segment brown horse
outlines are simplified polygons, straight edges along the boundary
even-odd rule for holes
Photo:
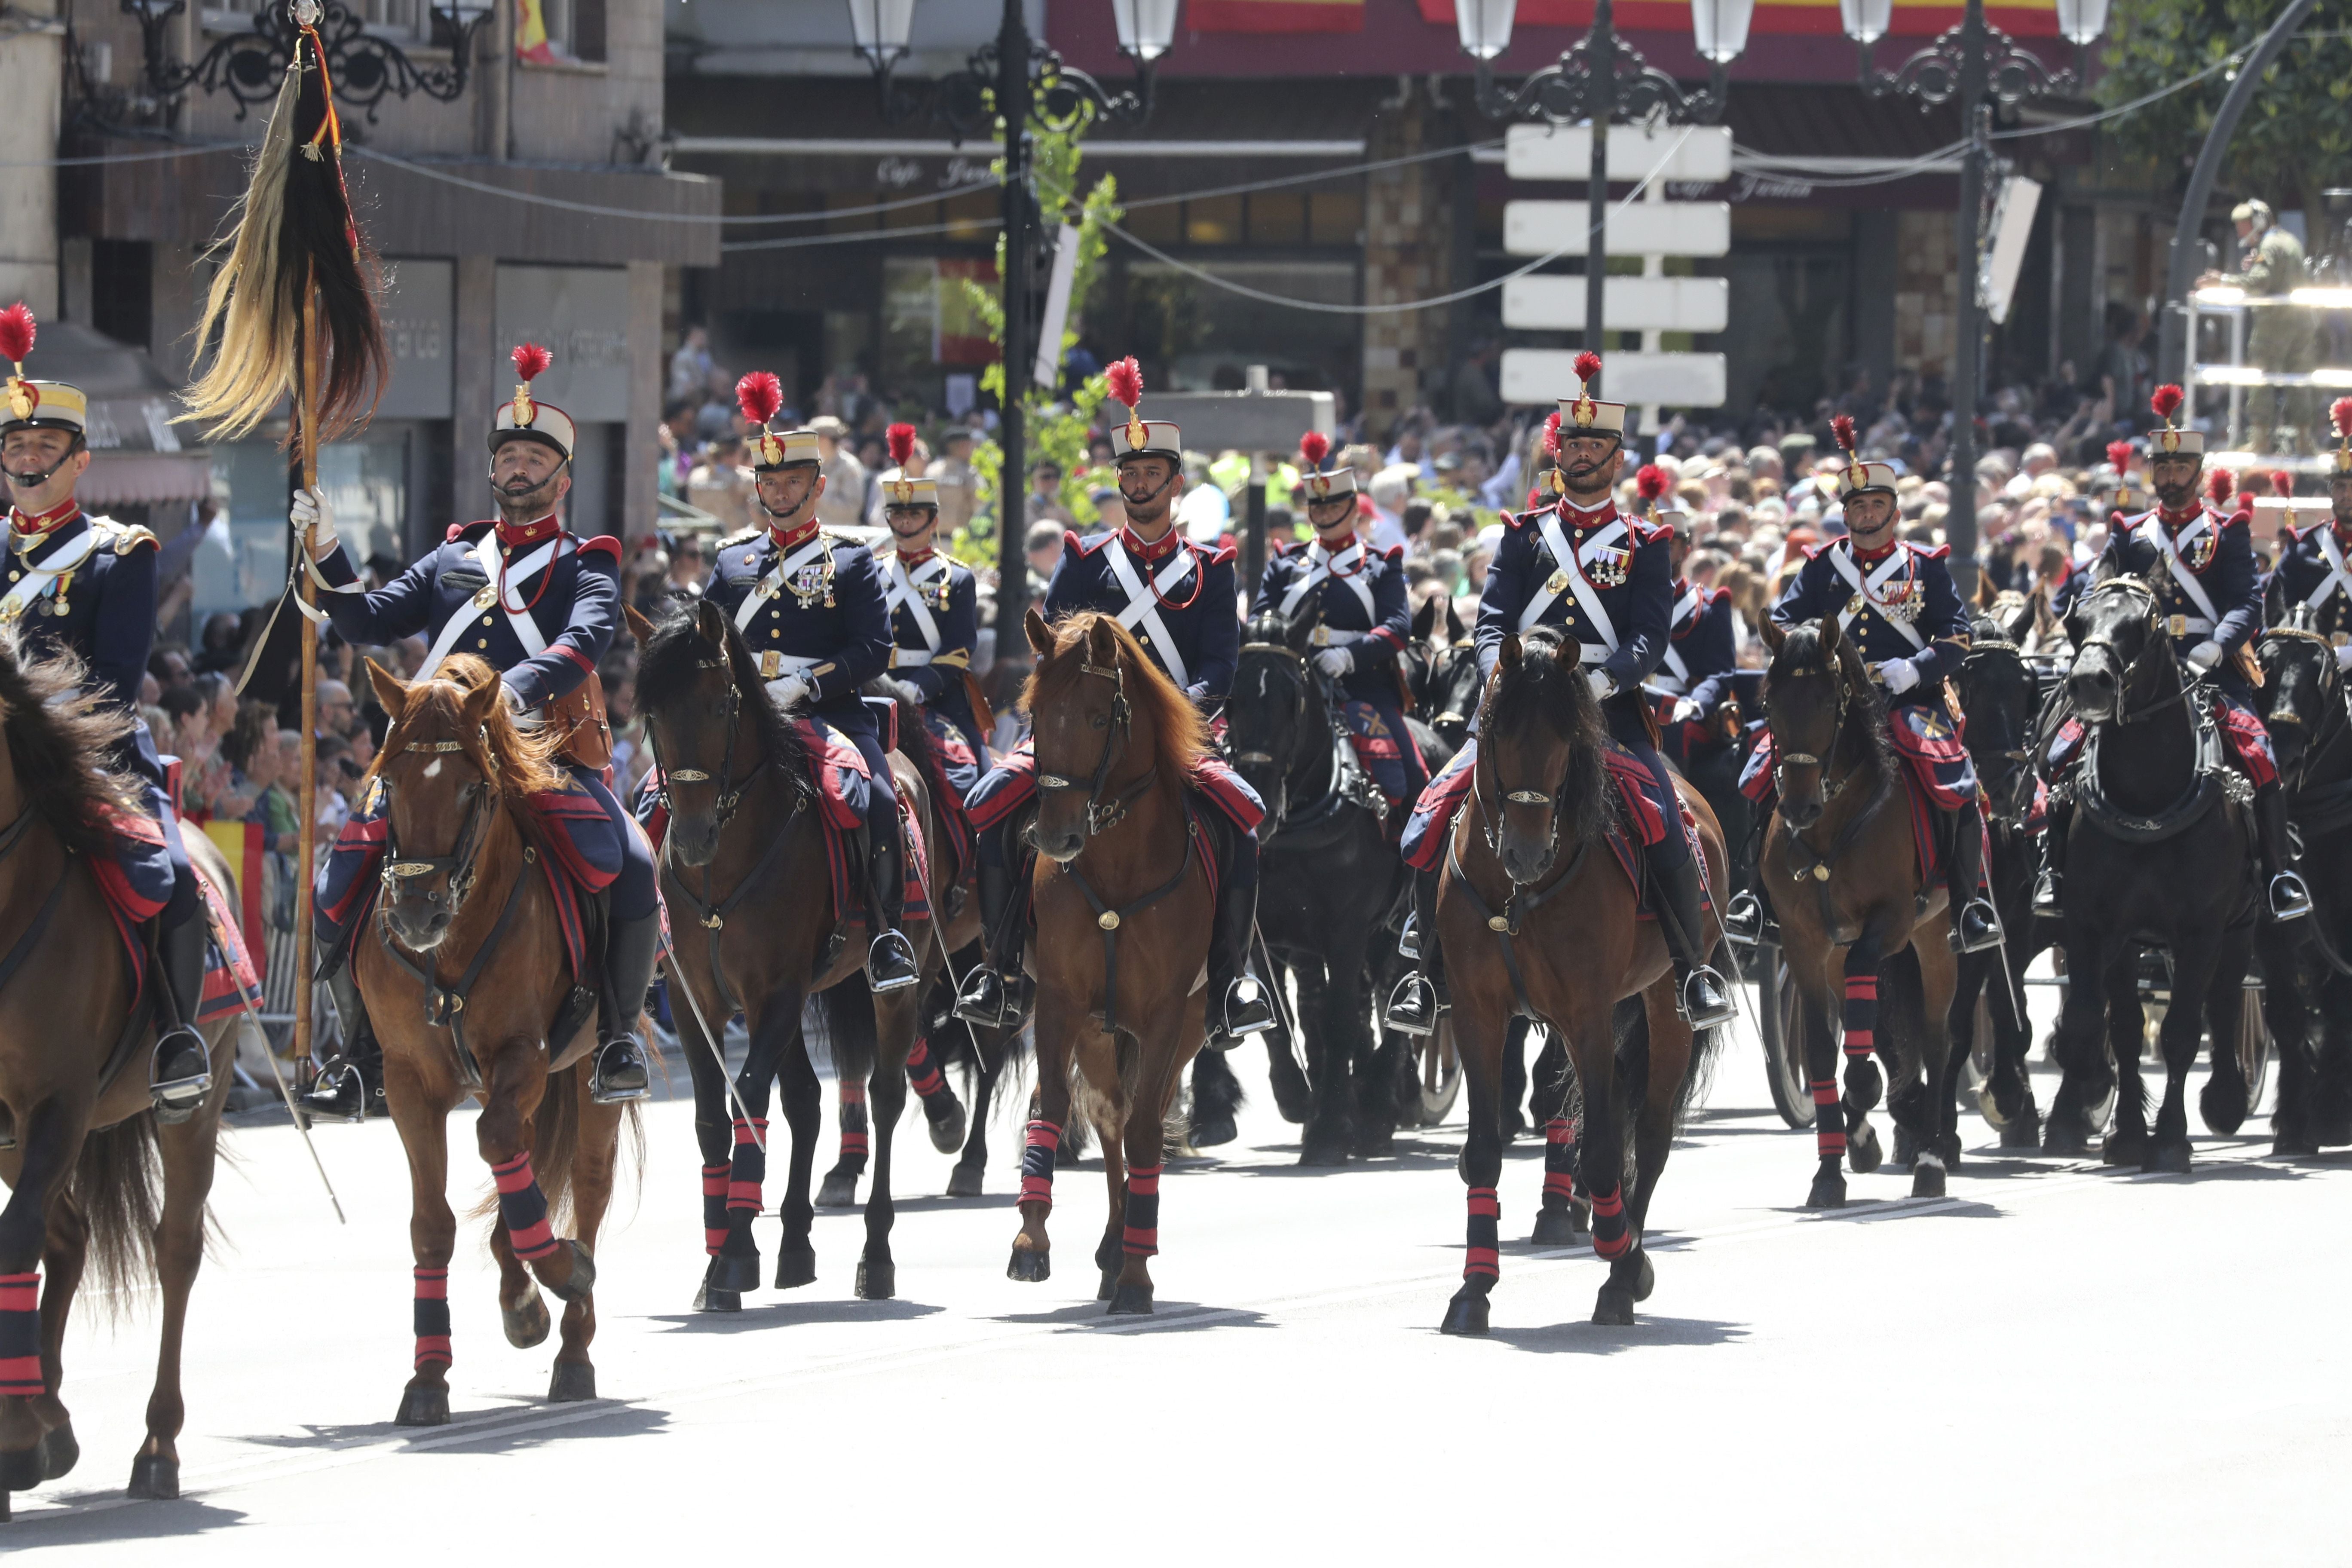
[[[1035,979],[1036,1108],[1027,1131],[1020,1213],[1008,1273],[1016,1281],[1044,1281],[1051,1273],[1047,1229],[1055,1158],[1072,1111],[1074,1077],[1085,1085],[1087,1113],[1102,1145],[1109,1201],[1108,1226],[1095,1258],[1112,1314],[1150,1314],[1166,1116],[1205,1032],[1204,972],[1214,900],[1210,880],[1213,855],[1185,782],[1209,744],[1201,717],[1114,617],[1085,611],[1050,626],[1032,609],[1024,626],[1037,660],[1022,701],[1032,716],[1038,773],[1037,860],[1032,882],[1036,935],[1026,962]]]
[[[1522,1016],[1546,1024],[1566,1045],[1584,1108],[1580,1166],[1595,1251],[1612,1266],[1594,1307],[1594,1322],[1626,1325],[1655,1281],[1643,1241],[1648,1208],[1698,1068],[1717,1046],[1719,1029],[1696,1037],[1678,1009],[1670,952],[1655,922],[1640,920],[1638,893],[1604,839],[1617,810],[1604,760],[1606,727],[1574,645],[1548,626],[1504,639],[1480,708],[1473,798],[1455,820],[1435,910],[1451,980],[1454,1030],[1469,1091],[1468,1132],[1459,1167],[1468,1190],[1468,1243],[1463,1286],[1450,1301],[1440,1328],[1449,1334],[1485,1334],[1498,1269],[1503,1059],[1512,1020]],[[1679,777],[1675,785],[1700,825],[1707,885],[1726,887],[1722,837],[1703,800]],[[1627,1129],[1635,1147],[1633,1194],[1623,1193]],[[1711,952],[1721,935],[1711,921],[1704,945]]]
[[[1947,893],[1941,880],[1924,882],[1903,769],[1888,741],[1884,704],[1856,648],[1832,617],[1783,630],[1767,617],[1759,630],[1774,657],[1764,689],[1767,724],[1777,751],[1778,802],[1759,854],[1759,879],[1771,899],[1800,1002],[1805,1058],[1816,1113],[1818,1169],[1807,1200],[1808,1207],[1838,1207],[1846,1200],[1842,1157],[1859,1173],[1876,1170],[1883,1155],[1867,1115],[1882,1092],[1877,1055],[1906,1079],[1941,1086],[1950,1044],[1946,1021],[1958,973],[1948,940]],[[1906,1090],[1889,1104],[1914,1151],[1913,1196],[1942,1196],[1957,1141],[1943,1136],[1934,1094]],[[1845,1091],[1841,1100],[1832,1076],[1836,1048],[1830,1026],[1833,996],[1843,1001]],[[1882,1029],[1881,969],[1891,991]]]
[[[229,1085],[229,1019],[205,1029],[215,1087],[187,1121],[159,1127],[152,1115],[144,1063],[159,971],[151,948],[147,994],[135,997],[130,962],[90,866],[111,852],[100,817],[143,808],[138,779],[98,765],[127,744],[132,723],[120,710],[84,696],[85,668],[71,656],[26,660],[11,638],[0,644],[0,1170],[13,1194],[0,1217],[0,1521],[7,1517],[6,1495],[67,1474],[79,1453],[61,1393],[63,1342],[78,1285],[92,1265],[104,1289],[123,1291],[160,1274],[163,1309],[158,1371],[129,1489],[133,1497],[178,1496],[176,1438],[184,1418],[179,1366],[189,1295],[203,1256],[205,1205],[215,1169],[219,1115]],[[191,832],[187,850],[226,889],[228,871],[208,839]]]
[[[923,984],[873,995],[863,982],[864,946],[846,938],[863,906],[836,907],[814,771],[824,764],[767,695],[755,661],[730,618],[707,600],[656,625],[631,609],[627,621],[643,647],[636,690],[661,770],[668,819],[660,849],[663,895],[676,920],[668,964],[676,1023],[695,1088],[708,1259],[698,1310],[736,1311],[761,1278],[751,1224],[762,1206],[770,1087],[780,1082],[792,1145],[775,1287],[785,1289],[815,1280],[811,1173],[821,1122],[820,1084],[802,1037],[803,1003],[822,994],[836,1068],[844,1084],[863,1080],[873,1114],[873,1180],[855,1293],[877,1300],[895,1295],[890,1151],[908,1090],[905,1065],[921,1024]],[[917,764],[894,751],[891,766],[899,800],[912,803],[928,846],[944,842]],[[718,1035],[739,1011],[749,1026],[750,1051],[731,1087],[719,1058]],[[930,920],[910,914],[903,927],[929,981],[940,961]],[[901,709],[902,745],[921,719]]]
[[[447,1273],[457,1226],[447,1200],[446,1116],[469,1096],[481,1103],[477,1145],[496,1183],[499,1221],[490,1231],[506,1336],[519,1349],[541,1344],[551,1326],[540,1285],[566,1303],[549,1398],[566,1402],[595,1398],[593,1248],[613,1191],[621,1126],[635,1108],[594,1103],[582,1061],[593,1047],[594,992],[572,974],[555,899],[541,863],[549,852],[528,800],[564,782],[551,760],[559,735],[520,733],[509,717],[495,670],[463,654],[445,661],[436,677],[406,685],[370,661],[367,674],[391,724],[367,785],[388,799],[388,837],[373,940],[363,931],[352,945],[353,973],[383,1047],[384,1096],[410,1163],[415,1286],[415,1365],[394,1419],[399,1425],[433,1426],[449,1421]],[[554,1234],[568,1207],[576,1240]]]

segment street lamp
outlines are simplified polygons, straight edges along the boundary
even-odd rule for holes
[[[2109,0],[2058,0],[2060,31],[2076,48],[2076,69],[2053,72],[2042,58],[1986,21],[1983,0],[1967,0],[1963,19],[1889,72],[1873,69],[1872,46],[1888,28],[1892,0],[1841,0],[1841,23],[1858,47],[1860,85],[1873,96],[1900,95],[1929,106],[1961,100],[1965,138],[1955,247],[1961,279],[1955,312],[1956,339],[1951,382],[1954,422],[1949,464],[1951,498],[1945,530],[1962,592],[1974,589],[1977,547],[1974,425],[1979,391],[1985,302],[1979,235],[1984,220],[1991,108],[2073,92],[2084,78],[2084,50],[2103,33]]]
[[[386,95],[405,99],[416,93],[445,103],[459,98],[467,84],[477,36],[494,13],[488,0],[450,0],[428,7],[431,40],[451,50],[446,65],[417,65],[391,39],[367,31],[364,17],[340,0],[328,0],[314,17],[323,58],[340,105],[362,109],[372,122]],[[274,102],[293,57],[299,30],[287,0],[268,0],[253,13],[251,29],[223,37],[193,61],[183,63],[171,58],[171,37],[188,0],[121,0],[121,9],[142,30],[144,77],[149,94],[156,100],[172,100],[194,87],[208,94],[226,92],[236,105],[236,119],[245,119],[251,108]]]
[[[1622,114],[1628,121],[1658,121],[1672,124],[1711,125],[1720,121],[1727,96],[1727,68],[1745,51],[1756,0],[1692,0],[1694,37],[1698,51],[1711,65],[1708,88],[1691,93],[1615,35],[1612,0],[1596,0],[1591,33],[1511,91],[1498,86],[1490,63],[1509,47],[1517,0],[1454,0],[1461,48],[1476,61],[1476,107],[1489,120],[1541,121],[1557,127],[1590,121],[1591,146],[1588,195],[1585,347],[1599,351],[1605,331],[1606,218],[1608,201],[1608,126]]]
[[[997,660],[1011,671],[1025,666],[1026,645],[1019,631],[1027,596],[1024,513],[1025,433],[1020,390],[1035,354],[1030,282],[1042,227],[1032,181],[1034,125],[1065,131],[1089,118],[1136,124],[1150,113],[1154,65],[1173,41],[1181,0],[1110,0],[1120,52],[1138,66],[1134,87],[1114,91],[1029,35],[1023,0],[1004,0],[999,35],[969,56],[963,68],[929,83],[927,94],[893,82],[893,70],[908,53],[914,0],[849,0],[854,46],[874,71],[885,121],[895,125],[920,113],[945,125],[956,144],[993,118],[1006,128],[1002,199],[1003,257],[1002,271],[1003,389],[999,432]]]

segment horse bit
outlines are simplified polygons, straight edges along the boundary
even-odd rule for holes
[[[1122,751],[1131,731],[1132,710],[1124,689],[1123,669],[1115,662],[1108,668],[1093,665],[1081,653],[1081,674],[1108,679],[1114,684],[1108,733],[1087,789],[1087,833],[1090,837],[1101,834],[1123,819],[1129,806],[1150,787],[1153,776],[1150,772],[1106,804],[1101,797],[1116,756]],[[1036,782],[1039,791],[1073,791],[1081,786],[1065,776],[1039,773]]]
[[[484,837],[482,805],[492,792],[486,788],[471,796],[455,844],[449,855],[427,858],[406,858],[399,855],[397,844],[389,845],[381,877],[384,891],[394,898],[402,897],[404,882],[447,873],[448,914],[453,921],[472,889],[478,874],[477,861]],[[407,742],[401,749],[403,752],[432,755],[466,754],[465,742],[455,739],[432,742]],[[493,779],[497,773],[495,757],[488,752],[486,731],[482,738],[485,752],[484,773]],[[440,906],[444,893],[429,890],[419,895],[431,906]],[[391,786],[388,781],[381,781],[388,795]]]

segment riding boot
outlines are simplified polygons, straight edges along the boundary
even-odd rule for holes
[[[1727,939],[1739,945],[1755,946],[1763,935],[1764,918],[1761,901],[1751,889],[1742,889],[1734,893],[1727,903],[1722,921]]]
[[[1983,847],[1980,805],[1972,804],[1953,815],[1953,849],[1948,883],[1948,903],[1952,914],[1948,940],[1955,952],[1965,953],[2000,945],[2004,936],[1996,910],[1979,888]]]
[[[613,920],[606,944],[605,974],[608,994],[618,1014],[604,1020],[604,1036],[591,1077],[591,1100],[599,1104],[623,1103],[645,1098],[649,1092],[649,1067],[634,1031],[652,983],[659,942],[660,917],[657,910],[634,920]]]
[[[895,819],[877,829],[869,822],[865,830],[869,929],[874,931],[866,963],[866,976],[869,989],[877,994],[916,984],[920,974],[913,947],[899,929],[904,903],[904,871],[900,837]]]
[[[2305,881],[2293,867],[2290,835],[2283,790],[2275,781],[2256,790],[2254,805],[2263,859],[2270,872],[2267,889],[2269,916],[2273,922],[2285,922],[2308,915],[2313,903]]]
[[[2061,918],[2064,858],[2071,812],[2054,805],[2050,809],[2042,837],[2040,863],[2032,897],[2032,913],[2038,918]]]
[[[1213,1048],[1230,1049],[1246,1037],[1276,1026],[1276,1018],[1264,986],[1249,969],[1249,957],[1254,935],[1257,885],[1254,864],[1243,865],[1245,855],[1254,862],[1258,849],[1255,837],[1230,827],[1234,838],[1219,884],[1214,928],[1207,964],[1210,1013],[1207,1042]]]
[[[1442,948],[1438,941],[1434,921],[1440,873],[1430,871],[1415,873],[1412,894],[1412,913],[1407,929],[1416,936],[1416,970],[1399,984],[1383,1010],[1383,1024],[1402,1033],[1421,1037],[1433,1033],[1441,1016],[1450,1005],[1445,992]]]
[[[159,931],[157,944],[172,1024],[160,1035],[152,1058],[150,1088],[157,1122],[167,1125],[185,1122],[201,1105],[212,1087],[208,1051],[194,1026],[200,1012],[209,928],[200,911],[174,926]]]
[[[1021,976],[1027,919],[1021,894],[1028,883],[1026,860],[1020,845],[1016,827],[1021,814],[979,832],[978,864],[984,958],[969,974],[954,1005],[958,1018],[989,1029],[1007,1027],[1017,1020],[1016,989]]]
[[[364,1119],[368,1094],[360,1062],[373,1043],[372,1027],[347,959],[337,963],[325,976],[340,1023],[342,1048],[323,1063],[311,1088],[298,1097],[303,1111],[313,1119],[357,1123]]]
[[[1738,1017],[1738,1005],[1726,979],[1706,962],[1699,944],[1703,939],[1700,874],[1696,858],[1686,857],[1673,865],[1650,864],[1651,879],[1661,897],[1666,920],[1661,924],[1677,977],[1676,994],[1678,1007],[1693,1028],[1702,1030],[1730,1023]]]

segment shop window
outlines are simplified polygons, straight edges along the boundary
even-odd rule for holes
[[[1359,244],[1363,220],[1361,194],[1353,192],[1317,192],[1309,198],[1309,223],[1313,244],[1353,247]]]
[[[1307,196],[1297,194],[1266,192],[1250,195],[1248,205],[1248,231],[1251,243],[1257,245],[1296,245],[1305,243],[1307,232]]]
[[[948,198],[944,201],[945,221],[950,226],[944,237],[947,241],[964,243],[992,243],[1002,214],[1001,195],[993,190],[967,193]]]
[[[1182,242],[1182,205],[1181,202],[1168,201],[1131,209],[1122,222],[1122,226],[1139,238],[1162,247]]]
[[[830,192],[825,198],[825,206],[843,215],[828,218],[826,227],[829,232],[839,233],[872,231],[879,227],[879,216],[869,209],[876,205],[870,191]]]
[[[1187,243],[1198,246],[1215,246],[1237,244],[1242,240],[1244,230],[1244,208],[1242,196],[1231,195],[1189,201],[1184,204],[1184,237]]]

